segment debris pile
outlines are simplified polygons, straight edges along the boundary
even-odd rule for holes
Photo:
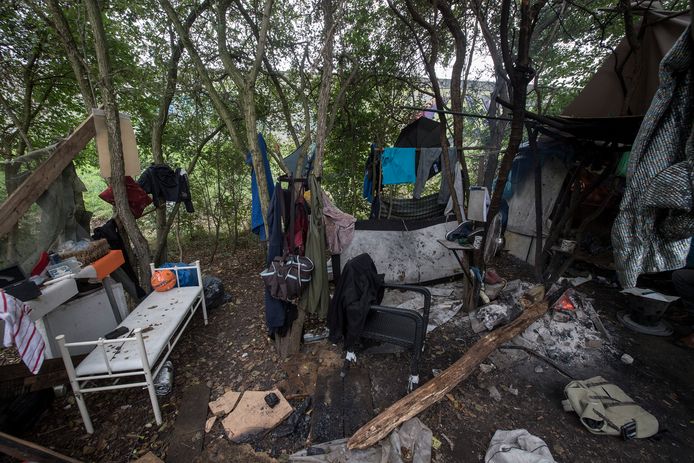
[[[514,338],[511,342],[517,345],[529,348],[554,360],[569,364],[582,363],[594,356],[596,351],[611,342],[611,338],[601,321],[590,300],[584,295],[573,288],[565,289],[555,285],[548,294],[548,300],[555,301],[548,312],[529,327],[520,335]],[[504,288],[496,292],[496,298],[486,305],[478,309],[470,318],[473,330],[478,333],[509,323],[519,316],[523,310],[521,296],[531,285],[520,280],[514,280],[507,283]]]
[[[582,363],[594,356],[596,349],[600,349],[610,341],[609,335],[602,324],[590,300],[581,293],[572,288],[564,292],[545,315],[531,325],[519,336],[513,339],[513,343],[534,349],[552,359],[569,364]]]

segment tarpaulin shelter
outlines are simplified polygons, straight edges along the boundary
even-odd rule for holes
[[[527,114],[535,119],[542,134],[538,142],[538,154],[542,161],[542,227],[544,248],[547,249],[546,239],[552,234],[564,236],[565,230],[582,230],[578,234],[583,240],[574,256],[608,268],[613,265],[609,233],[618,209],[624,181],[618,182],[610,189],[603,186],[596,188],[573,209],[574,214],[561,232],[554,229],[567,212],[568,203],[575,189],[589,189],[592,181],[596,181],[605,168],[613,169],[623,176],[626,171],[630,149],[659,84],[658,75],[660,63],[690,22],[689,12],[676,13],[662,10],[658,3],[649,3],[650,7],[634,6],[633,12],[642,16],[641,24],[636,27],[641,40],[637,50],[633,50],[625,37],[606,58],[586,85],[563,111],[561,116],[545,117]],[[512,254],[529,262],[534,262],[536,240],[534,178],[530,149],[527,145],[518,154],[507,188],[509,215],[506,237],[507,248]]]

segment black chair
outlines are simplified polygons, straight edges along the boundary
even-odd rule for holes
[[[428,289],[421,287],[408,285],[384,284],[382,288],[415,292],[424,295],[423,313],[421,314],[416,310],[378,305],[372,305],[365,322],[361,337],[394,344],[404,347],[412,352],[410,368],[410,376],[408,382],[408,392],[417,387],[419,380],[419,362],[424,345],[428,322],[431,303],[431,295]]]

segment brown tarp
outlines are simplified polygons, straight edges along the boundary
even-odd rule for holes
[[[645,114],[659,84],[658,77],[659,63],[691,21],[688,12],[673,17],[673,12],[652,9],[645,12],[641,27],[645,27],[643,40],[640,49],[635,53],[630,53],[631,48],[625,37],[602,64],[595,75],[568,106],[561,115],[576,117],[609,117]],[[621,64],[625,62],[623,74],[626,94],[615,69],[617,63]]]

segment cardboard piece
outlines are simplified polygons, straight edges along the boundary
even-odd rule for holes
[[[137,180],[141,172],[140,163],[134,130],[131,121],[130,116],[125,113],[120,113],[120,120],[121,138],[123,149],[125,175]],[[108,143],[108,132],[105,119],[105,111],[98,109],[93,109],[93,117],[96,134],[96,146],[99,159],[100,173],[103,178],[107,178],[111,177],[110,154]]]
[[[286,400],[279,390],[275,389],[270,391],[248,391],[243,394],[238,404],[230,414],[221,422],[230,440],[236,443],[242,442],[252,436],[272,429],[282,422],[293,412],[293,408]],[[274,408],[270,408],[264,400],[265,396],[273,391],[281,401]]]
[[[209,403],[208,405],[211,412],[214,416],[221,416],[225,415],[229,413],[233,410],[239,399],[241,393],[235,391],[229,390],[220,397],[214,401]]]

